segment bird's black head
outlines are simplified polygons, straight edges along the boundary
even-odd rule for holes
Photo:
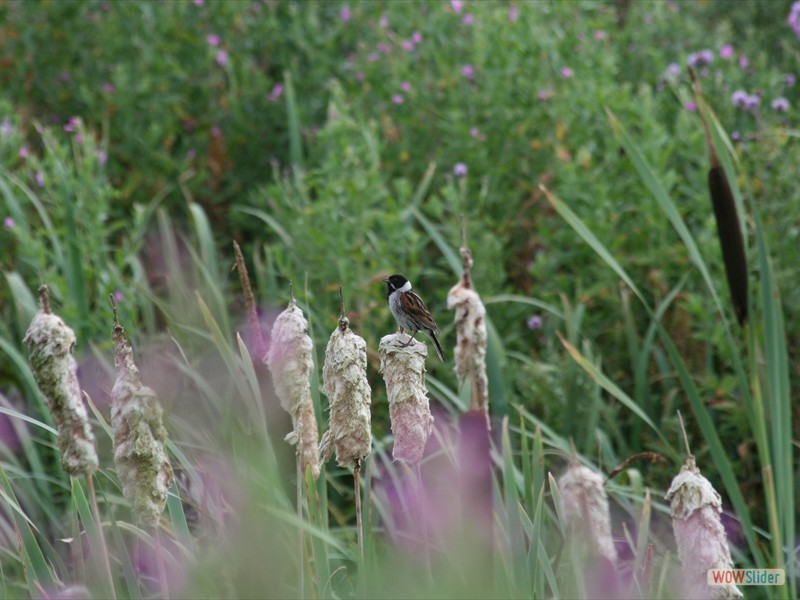
[[[403,275],[399,274],[395,274],[383,280],[387,285],[388,290],[387,292],[387,296],[393,292],[404,287],[408,282],[408,281]]]

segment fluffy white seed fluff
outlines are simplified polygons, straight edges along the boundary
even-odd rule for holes
[[[285,437],[290,444],[297,444],[298,457],[303,473],[309,466],[315,479],[319,477],[320,470],[318,444],[318,429],[311,396],[310,377],[313,367],[312,349],[314,344],[308,334],[308,322],[293,299],[289,306],[277,317],[272,328],[270,349],[266,357],[266,362],[272,374],[274,387],[283,408],[292,416],[294,430]]]
[[[327,345],[323,370],[323,391],[328,396],[330,405],[330,424],[320,443],[320,452],[323,462],[327,462],[335,447],[338,466],[349,466],[359,463],[370,453],[372,441],[371,430],[371,394],[366,374],[367,360],[365,340],[345,326],[334,329]]]
[[[424,450],[433,428],[433,423],[425,381],[425,362],[428,353],[426,344],[415,342],[405,347],[408,335],[396,333],[382,337],[379,347],[382,374],[386,383],[389,402],[391,425],[394,438],[393,458],[409,464],[416,464],[421,460]]]
[[[153,390],[141,383],[139,371],[133,359],[132,349],[125,336],[123,328],[116,323],[113,332],[117,377],[111,393],[111,425],[113,433],[114,462],[124,496],[131,506],[135,521],[139,526],[156,527],[166,505],[168,490],[173,481],[173,471],[164,447],[167,433],[162,421],[162,408]]]
[[[742,593],[735,585],[711,586],[707,585],[707,570],[714,568],[727,569],[734,568],[724,529],[720,519],[721,507],[721,498],[711,484],[700,472],[695,463],[694,457],[690,456],[685,462],[678,475],[674,478],[665,497],[670,502],[672,522],[682,569],[682,590],[686,597],[712,599],[731,599],[742,598]]]
[[[59,446],[62,466],[66,472],[73,476],[89,476],[97,469],[98,465],[94,436],[90,426],[77,377],[77,366],[72,354],[76,339],[74,332],[57,316],[51,313],[45,299],[40,310],[36,313],[24,338],[30,352],[29,360],[32,372],[39,388],[57,425]]]
[[[585,466],[572,463],[558,481],[561,500],[561,507],[574,548],[579,549],[587,556],[602,556],[615,564],[618,557],[612,538],[608,500],[604,485],[603,477],[598,473]]]
[[[488,405],[489,401],[488,382],[486,371],[487,331],[485,320],[485,308],[477,292],[472,288],[468,279],[462,278],[449,292],[447,298],[448,309],[455,310],[455,324],[457,339],[454,356],[455,360],[455,372],[461,385],[471,384],[471,403],[470,410],[482,410],[488,416]]]

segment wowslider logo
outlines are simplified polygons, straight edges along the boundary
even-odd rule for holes
[[[785,571],[782,569],[763,569],[752,568],[748,569],[709,569],[707,572],[707,585],[714,586],[734,585],[741,586],[779,586],[785,584]]]

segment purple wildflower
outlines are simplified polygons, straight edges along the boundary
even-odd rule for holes
[[[411,38],[412,40],[415,44],[419,44],[422,42],[423,38],[422,34],[418,31],[414,31]]]
[[[526,321],[527,327],[531,330],[538,330],[542,329],[543,322],[540,315],[533,315]]]
[[[268,97],[273,102],[279,99],[283,92],[284,88],[282,84],[278,83],[272,89]]]
[[[696,112],[697,108],[697,107],[696,103],[692,101],[689,101],[684,104],[684,107],[687,111],[692,112]]]
[[[738,60],[738,64],[740,68],[740,69],[744,70],[748,68],[749,64],[749,60],[746,55],[740,55]]]
[[[45,185],[45,176],[43,172],[41,171],[37,171],[34,176],[35,181],[38,187],[43,188]]]
[[[733,131],[730,136],[732,141],[736,142],[742,140],[742,134],[738,131]]]
[[[567,79],[571,78],[574,76],[574,72],[572,68],[568,67],[563,67],[560,72],[562,78]]]
[[[696,53],[691,53],[687,58],[687,64],[692,67],[697,67],[704,66],[709,64],[713,61],[714,55],[712,51],[708,49],[704,49]]]
[[[102,150],[97,150],[96,152],[96,156],[99,164],[104,166],[107,161],[108,157],[106,152]]]
[[[754,94],[747,97],[745,108],[748,112],[753,112],[759,107],[761,100],[759,96]]]
[[[731,99],[733,104],[738,108],[744,109],[746,107],[748,95],[745,91],[740,89],[735,91],[732,95]]]
[[[115,91],[115,87],[112,83],[108,82],[104,82],[102,86],[102,91],[107,94],[111,94]]]
[[[465,163],[459,162],[454,165],[453,172],[456,177],[462,177],[466,176],[468,172],[468,168]]]
[[[667,75],[671,78],[677,78],[681,73],[681,66],[676,63],[671,63],[667,68]]]
[[[64,131],[70,133],[74,132],[77,128],[79,124],[77,117],[71,117],[68,121],[63,127]]]
[[[404,97],[400,94],[393,94],[391,98],[392,104],[393,102],[396,106],[397,105],[403,104],[404,100]]]
[[[540,101],[544,101],[548,100],[554,96],[554,92],[550,89],[544,89],[546,90],[541,90],[537,93],[537,97]]]
[[[727,44],[721,47],[719,52],[719,56],[724,59],[731,59],[734,53],[733,45]]]
[[[787,21],[789,25],[795,34],[795,35],[800,36],[800,0],[793,2],[791,7],[790,12],[788,16]]]
[[[450,4],[454,12],[458,14],[462,12],[463,8],[463,4],[462,0],[450,0]]]
[[[4,219],[4,227],[9,229],[14,227],[15,223],[13,218],[9,216]]]
[[[464,64],[461,71],[464,77],[470,80],[473,80],[475,75],[475,70],[472,64]]]
[[[8,117],[4,117],[3,121],[0,124],[0,136],[4,137],[8,137],[13,133],[14,129]]]
[[[365,79],[365,74],[362,72],[360,71],[355,74],[356,81],[363,82]]]
[[[403,40],[402,45],[405,50],[409,52],[410,52],[414,51],[415,47],[415,42],[411,39],[406,39],[408,40]]]
[[[474,21],[474,16],[470,13],[466,13],[462,19],[462,23],[467,26],[472,25]]]
[[[352,15],[351,10],[348,6],[345,6],[341,8],[340,13],[340,17],[341,21],[346,23],[347,22],[351,20]]]
[[[516,4],[512,4],[509,9],[508,16],[510,22],[516,22],[519,16],[519,9],[517,5]]]
[[[228,53],[224,50],[219,50],[215,56],[215,61],[218,66],[223,67],[228,63],[229,58]]]
[[[113,293],[113,297],[116,303],[117,302],[121,302],[123,299],[123,295],[121,291],[116,289]]]
[[[790,104],[788,100],[784,97],[779,97],[772,101],[771,106],[776,112],[788,112]]]
[[[603,30],[597,30],[594,35],[595,40],[602,40],[606,39],[607,35],[605,31]]]
[[[376,62],[379,58],[378,54],[374,52],[372,52],[367,55],[367,60],[370,62]]]
[[[20,149],[18,153],[18,156],[23,159],[27,158],[29,155],[29,151],[26,145],[23,145]]]
[[[206,39],[207,42],[210,46],[215,47],[219,46],[221,42],[221,38],[218,35],[214,34],[209,34]]]
[[[410,82],[406,80],[406,81],[401,82],[400,87],[400,89],[404,92],[410,92],[412,88]]]
[[[382,42],[382,43],[378,44],[378,48],[377,46],[378,51],[384,54],[387,54],[391,52],[391,48],[388,44]]]
[[[200,7],[204,5],[204,0],[193,0],[194,5]]]
[[[389,26],[389,22],[388,18],[384,15],[379,19],[379,24],[381,28],[385,28]]]
[[[784,82],[787,87],[793,87],[796,83],[796,77],[794,74],[790,73],[786,74],[784,78]]]

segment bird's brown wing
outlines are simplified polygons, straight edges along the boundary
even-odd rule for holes
[[[421,329],[429,329],[433,331],[438,331],[439,329],[434,319],[422,300],[413,290],[412,291],[401,293],[399,299],[401,306],[409,316],[413,317],[415,321],[421,325]]]

